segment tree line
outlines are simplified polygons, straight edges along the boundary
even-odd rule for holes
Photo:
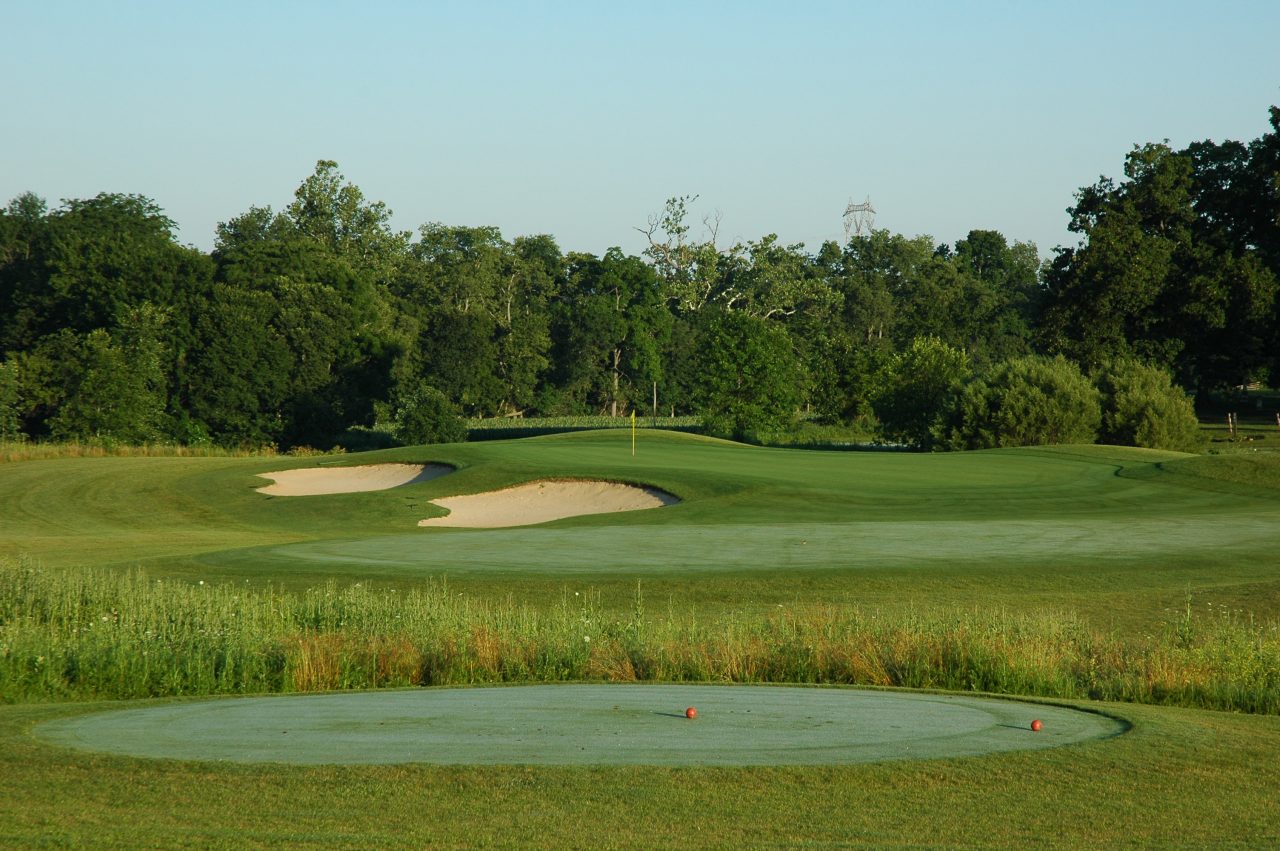
[[[110,194],[49,206],[33,192],[12,199],[0,217],[0,437],[327,447],[352,427],[386,424],[421,437],[451,415],[699,414],[712,432],[736,436],[786,429],[801,412],[820,421],[876,423],[887,439],[934,449],[1087,438],[1169,446],[1190,409],[1185,398],[1280,375],[1280,109],[1270,108],[1270,131],[1250,142],[1138,145],[1126,158],[1122,180],[1103,179],[1078,191],[1069,213],[1079,243],[1043,261],[1033,245],[977,229],[952,245],[876,230],[810,251],[769,236],[728,246],[718,244],[715,222],[690,223],[691,196],[673,198],[641,228],[649,243],[642,254],[565,252],[549,234],[506,238],[495,228],[424,223],[416,232],[396,231],[385,203],[370,200],[329,161],[320,161],[283,210],[257,206],[219,225],[210,253],[177,242],[172,220],[148,197]]]

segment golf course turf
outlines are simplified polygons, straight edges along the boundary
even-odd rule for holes
[[[1189,595],[1267,617],[1280,611],[1275,529],[1280,523],[1280,471],[1271,456],[1240,460],[1110,447],[1060,447],[930,455],[765,449],[669,433],[642,433],[635,457],[626,433],[600,432],[486,443],[400,449],[348,457],[59,459],[8,464],[0,473],[0,557],[29,557],[47,569],[95,565],[140,566],[150,574],[200,581],[267,582],[299,590],[330,579],[408,585],[444,576],[457,591],[542,604],[559,598],[567,586],[596,588],[608,606],[628,607],[640,579],[649,601],[737,612],[800,602],[850,602],[869,607],[949,605],[1069,610],[1103,626],[1147,632],[1165,622]],[[483,530],[418,528],[419,520],[445,514],[431,500],[450,495],[483,493],[544,478],[605,480],[658,488],[683,501],[657,510],[586,516],[536,526]],[[435,462],[457,471],[422,483],[380,491],[299,498],[263,496],[261,474],[286,468]]]
[[[614,685],[573,684],[492,688],[365,692],[227,699],[97,713],[40,726],[36,737],[60,745],[129,756],[220,761],[325,764],[692,765],[814,765],[943,758],[1059,746],[1121,734],[1126,725],[1101,715],[1058,706],[1036,705],[973,696],[761,686]],[[695,719],[686,718],[681,707],[690,700],[700,708]],[[1042,720],[1046,728],[1032,732],[1031,720]]]
[[[0,465],[0,556],[51,574],[101,567],[195,585],[303,590],[333,581],[408,590],[431,581],[481,603],[550,607],[578,593],[596,595],[601,618],[622,618],[643,594],[648,618],[675,622],[758,617],[800,605],[841,605],[892,621],[934,611],[1059,613],[1134,640],[1173,629],[1183,612],[1224,611],[1265,624],[1280,616],[1280,468],[1274,456],[1195,456],[1112,447],[1061,447],[931,455],[767,449],[648,431],[632,456],[626,433],[594,433],[306,458],[67,458]],[[95,704],[35,703],[0,706],[0,844],[310,845],[539,844],[577,847],[831,843],[1017,845],[1033,842],[1255,846],[1280,840],[1273,804],[1280,794],[1280,719],[1191,709],[1082,701],[989,701],[1015,713],[990,727],[1036,749],[972,756],[973,750],[878,754],[869,765],[804,765],[780,755],[740,762],[663,747],[608,750],[615,729],[600,725],[595,692],[662,695],[635,710],[642,724],[708,736],[746,710],[716,706],[727,695],[787,695],[767,728],[800,719],[808,695],[857,699],[860,691],[732,685],[566,685],[497,688],[511,698],[552,690],[560,741],[600,750],[582,766],[520,750],[517,757],[450,755],[446,765],[362,765],[358,754],[301,765],[260,765],[209,752],[106,753],[89,743],[93,724],[183,716],[300,701],[413,700],[430,695],[476,696],[491,689],[441,689]],[[611,481],[659,489],[681,500],[656,510],[592,515],[509,529],[418,528],[440,497],[488,492],[543,479]],[[262,474],[283,469],[384,464],[446,464],[454,472],[392,489],[296,498],[261,494]],[[975,701],[987,708],[987,696],[876,692],[880,700]],[[1057,741],[1077,714],[1107,728],[1078,742]],[[365,703],[359,721],[309,728],[336,740],[378,717]],[[418,811],[423,820],[375,815],[399,807]],[[69,795],[82,803],[74,815],[60,808]],[[674,716],[697,704],[697,721]]]

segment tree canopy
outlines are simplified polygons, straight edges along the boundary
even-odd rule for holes
[[[887,439],[926,449],[1093,438],[1169,448],[1195,446],[1189,398],[1280,376],[1280,108],[1270,108],[1270,130],[1255,140],[1135,145],[1116,180],[1105,176],[1078,191],[1069,212],[1078,242],[1042,262],[1035,246],[977,226],[952,244],[875,229],[810,250],[771,234],[724,243],[718,213],[691,224],[697,195],[673,196],[640,230],[648,243],[641,255],[564,251],[550,234],[505,237],[495,226],[428,222],[409,232],[392,226],[392,211],[347,180],[334,160],[320,160],[281,210],[255,205],[218,225],[212,252],[178,244],[173,223],[154,199],[106,193],[53,206],[27,191],[0,210],[0,437],[330,446],[352,428],[380,423],[408,435],[461,413],[470,416],[649,412],[700,414],[711,428],[737,436],[785,428],[800,414],[826,422],[858,420]]]
[[[1271,108],[1272,132],[1250,144],[1199,142],[1177,152],[1164,143],[1137,145],[1126,159],[1121,183],[1104,178],[1077,193],[1070,229],[1082,235],[1080,245],[1060,252],[1047,270],[1039,336],[1046,349],[1068,355],[1091,367],[1113,358],[1133,357],[1169,368],[1181,385],[1200,392],[1248,383],[1275,366],[1277,278],[1280,273],[1280,162],[1280,110]]]

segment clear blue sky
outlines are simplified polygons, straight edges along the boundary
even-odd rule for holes
[[[1267,108],[1280,102],[1280,2],[745,2],[128,2],[40,1],[0,7],[0,204],[28,189],[57,203],[106,191],[147,194],[179,223],[181,241],[211,248],[215,226],[254,205],[284,206],[319,158],[338,160],[345,177],[394,210],[396,227],[413,231],[423,222],[499,226],[506,236],[550,232],[565,250],[640,252],[644,242],[635,230],[673,194],[698,194],[697,217],[720,210],[722,243],[775,232],[785,241],[817,245],[841,234],[841,215],[848,200],[872,199],[878,227],[952,243],[973,228],[992,228],[1048,250],[1075,240],[1065,229],[1073,192],[1104,174],[1120,176],[1124,155],[1136,142],[1253,139],[1267,130]]]

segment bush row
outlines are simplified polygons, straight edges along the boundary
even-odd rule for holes
[[[917,338],[902,352],[889,359],[878,376],[871,403],[886,438],[924,449],[978,449],[1012,446],[1096,442],[1180,451],[1197,451],[1205,442],[1191,401],[1164,369],[1131,358],[1108,361],[1086,376],[1077,364],[1063,357],[1028,355],[1000,361],[973,373],[965,353],[935,338]]]

